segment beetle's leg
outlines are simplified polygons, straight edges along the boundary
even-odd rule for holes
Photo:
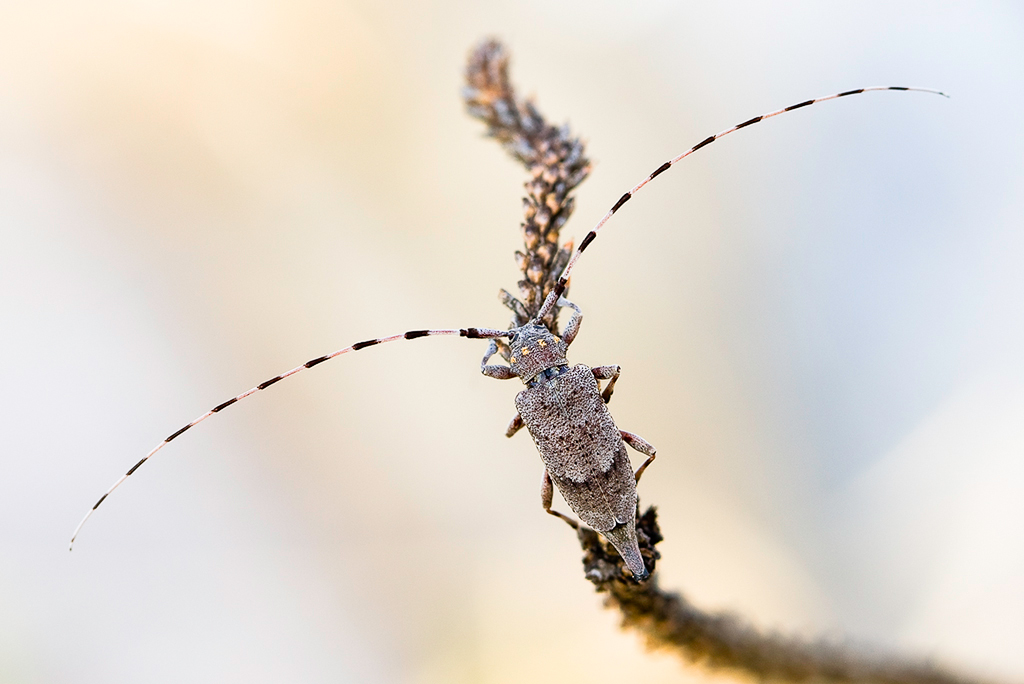
[[[640,453],[648,456],[647,460],[639,467],[635,474],[635,480],[638,483],[644,471],[656,458],[656,451],[655,447],[636,434],[620,430],[620,433],[625,443]]]
[[[552,510],[553,490],[553,484],[546,467],[543,474],[541,490],[542,504],[546,512],[551,515],[561,518],[574,529],[579,529],[579,523],[571,518],[557,511]]]
[[[510,438],[520,430],[524,426],[524,422],[520,414],[517,413],[516,415],[509,424],[506,431],[506,437]]]
[[[572,309],[573,313],[568,323],[566,324],[561,336],[567,347],[571,344],[579,331],[582,321],[582,312],[578,306],[563,297],[558,299],[558,306],[563,306]]]
[[[486,376],[497,379],[509,379],[517,377],[509,366],[499,365],[488,365],[487,363],[494,354],[498,353],[498,343],[492,338],[486,353],[481,362],[481,372]]]
[[[591,369],[595,379],[599,380],[606,379],[611,380],[605,387],[601,395],[605,403],[609,403],[613,393],[615,384],[621,372],[618,365],[596,367]]]

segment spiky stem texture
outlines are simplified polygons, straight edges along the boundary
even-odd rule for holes
[[[500,42],[492,39],[483,42],[471,52],[466,72],[466,85],[463,95],[469,113],[487,124],[487,135],[499,141],[508,153],[524,165],[531,178],[525,183],[526,195],[523,199],[524,220],[521,226],[525,249],[514,254],[523,277],[518,283],[521,301],[529,318],[537,313],[571,255],[572,245],[559,246],[559,232],[575,208],[572,192],[589,174],[590,164],[581,141],[571,135],[568,126],[555,127],[547,123],[531,100],[517,98],[508,76],[509,54]],[[557,310],[543,321],[553,330]],[[525,322],[511,304],[519,325]]]

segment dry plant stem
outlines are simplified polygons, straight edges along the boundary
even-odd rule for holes
[[[572,244],[558,248],[559,232],[574,210],[574,199],[570,194],[589,174],[590,162],[584,155],[584,144],[571,136],[567,126],[557,127],[548,125],[530,100],[518,100],[508,77],[509,53],[494,39],[485,41],[471,52],[466,72],[467,85],[463,94],[469,113],[487,124],[487,135],[498,140],[509,153],[526,167],[531,178],[525,185],[523,234],[524,250],[515,254],[523,278],[518,282],[521,302],[502,290],[502,300],[513,312],[516,325],[522,325],[537,312],[554,286],[572,251]],[[553,331],[557,310],[542,321]]]
[[[826,642],[809,642],[771,632],[762,632],[732,613],[705,613],[691,604],[680,594],[659,588],[654,566],[660,555],[654,546],[662,540],[653,506],[637,519],[637,535],[645,562],[652,575],[651,579],[639,584],[631,579],[621,558],[610,545],[593,530],[581,528],[578,533],[584,556],[585,575],[606,598],[605,604],[622,612],[622,626],[641,632],[650,647],[672,650],[687,660],[711,670],[725,670],[754,677],[763,681],[794,682],[875,682],[879,684],[975,684],[979,681],[954,674],[932,663],[901,660]]]

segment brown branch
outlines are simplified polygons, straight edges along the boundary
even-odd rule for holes
[[[652,573],[650,580],[637,584],[614,548],[599,534],[583,526],[578,530],[586,578],[606,597],[605,604],[622,612],[622,626],[642,633],[650,647],[674,651],[686,660],[713,671],[729,671],[766,681],[789,682],[869,682],[877,684],[977,684],[981,681],[957,675],[930,662],[901,659],[822,641],[814,642],[759,630],[735,614],[702,612],[680,594],[661,590],[654,569],[660,555],[655,546],[662,540],[653,506],[637,519],[637,534],[645,564]],[[526,250],[515,255],[524,277],[519,282],[522,302],[502,289],[502,302],[513,311],[516,325],[522,325],[537,312],[571,254],[571,244],[558,248],[559,231],[573,211],[572,190],[589,175],[590,165],[581,142],[571,137],[567,127],[550,127],[529,100],[517,100],[508,77],[509,56],[501,44],[491,38],[470,52],[464,96],[470,114],[488,124],[487,134],[500,142],[508,153],[525,165],[532,179],[525,184],[523,235]],[[543,322],[554,330],[556,310]]]
[[[568,260],[572,250],[571,243],[558,248],[559,232],[574,210],[574,199],[570,194],[589,174],[591,162],[584,156],[584,144],[571,136],[567,126],[555,127],[548,124],[530,100],[517,100],[508,76],[509,55],[500,42],[492,39],[483,42],[471,52],[466,72],[467,85],[463,94],[469,113],[488,125],[487,135],[498,140],[509,154],[526,166],[531,178],[525,185],[527,195],[523,200],[525,218],[521,225],[525,251],[517,251],[515,257],[524,278],[518,282],[522,304],[502,289],[502,300],[514,313],[517,325],[522,325],[537,312]],[[553,311],[544,321],[553,331],[557,311]]]
[[[953,673],[927,661],[916,662],[872,653],[822,641],[812,642],[757,629],[735,614],[705,612],[694,606],[680,594],[661,589],[653,569],[660,555],[654,546],[662,540],[654,506],[636,520],[641,552],[653,577],[642,584],[633,581],[622,560],[611,545],[593,530],[582,528],[578,532],[586,578],[594,584],[598,592],[607,594],[605,604],[622,612],[622,626],[641,632],[650,647],[673,650],[688,661],[712,670],[726,670],[763,680],[793,682],[823,681],[834,682],[871,682],[879,684],[976,684],[980,681]]]

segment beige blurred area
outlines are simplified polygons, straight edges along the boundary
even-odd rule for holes
[[[350,2],[173,2],[3,3],[0,27],[0,682],[380,682],[384,683],[706,681],[712,678],[622,631],[583,577],[574,535],[539,506],[540,461],[526,433],[505,439],[517,382],[498,383],[477,373],[484,342],[436,338],[375,348],[294,377],[198,426],[146,464],[93,516],[70,555],[65,542],[95,498],[162,438],[213,405],[296,364],[362,339],[418,328],[505,325],[497,288],[514,289],[523,173],[461,109],[462,70],[468,49],[489,34],[507,41],[519,90],[586,140],[595,167],[563,236],[580,238],[618,197],[663,161],[728,125],[807,98],[867,85],[913,85],[950,91],[952,100],[918,93],[873,93],[805,109],[732,135],[661,177],[617,215],[575,270],[571,294],[586,314],[571,360],[624,367],[611,408],[618,423],[659,447],[640,489],[643,502],[659,505],[664,536],[661,581],[709,609],[738,611],[763,628],[841,639],[930,658],[1008,682],[1024,678],[1024,225],[1024,141],[1016,120],[1024,105],[1024,16],[1018,3]]]

